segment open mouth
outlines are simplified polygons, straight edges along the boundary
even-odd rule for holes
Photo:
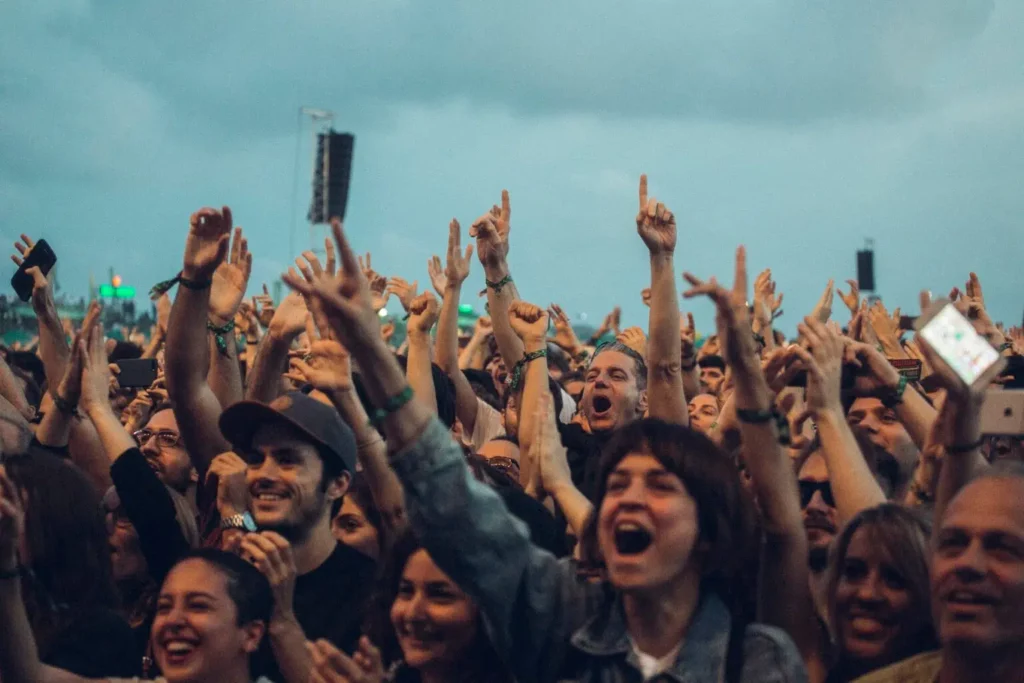
[[[250,490],[250,495],[252,500],[255,505],[270,506],[279,504],[292,498],[287,491],[269,488],[255,488]]]
[[[986,596],[971,591],[961,590],[949,592],[946,597],[946,602],[952,605],[968,607],[975,606],[985,606],[994,604],[994,600]]]
[[[636,555],[644,552],[653,542],[653,537],[650,531],[635,523],[629,522],[622,522],[615,528],[614,539],[616,550],[620,555]]]
[[[167,663],[174,666],[180,666],[186,664],[190,658],[194,655],[197,650],[197,643],[191,640],[181,639],[172,639],[166,641],[162,644],[166,657]]]
[[[592,403],[595,415],[602,415],[607,413],[611,408],[612,404],[610,398],[600,395],[594,397]]]

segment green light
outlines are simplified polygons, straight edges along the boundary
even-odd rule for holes
[[[475,313],[473,306],[467,304],[463,304],[458,307],[458,313],[461,315],[471,315]]]
[[[136,292],[134,287],[126,286],[115,287],[109,284],[103,284],[98,287],[98,293],[101,298],[131,299],[135,297]]]

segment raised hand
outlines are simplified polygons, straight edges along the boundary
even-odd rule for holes
[[[98,305],[94,304],[96,312],[92,319],[87,315],[88,329],[84,326],[75,351],[79,356],[78,362],[82,373],[80,382],[81,394],[79,403],[86,413],[95,408],[109,408],[112,382],[115,381],[111,373],[106,351],[102,324],[98,320],[99,310]],[[95,309],[90,306],[90,314]]]
[[[579,352],[582,346],[572,326],[569,318],[565,312],[556,304],[552,304],[549,309],[549,315],[554,327],[555,334],[547,340],[556,345],[574,356]]]
[[[649,286],[641,291],[641,296],[643,304],[650,309],[651,304],[652,294],[652,290]]]
[[[402,278],[396,276],[388,279],[386,289],[387,294],[396,296],[399,300],[404,310],[409,313],[412,302],[418,296],[418,280],[411,283]]]
[[[274,598],[274,607],[275,617],[293,617],[293,607],[294,588],[297,575],[297,571],[291,545],[285,538],[272,530],[246,534],[240,545],[240,555],[255,566],[267,579],[270,584]]]
[[[647,357],[647,336],[643,329],[639,327],[631,327],[626,329],[616,336],[616,340],[645,358]]]
[[[461,248],[461,228],[459,222],[453,218],[449,226],[449,234],[446,263],[444,274],[447,284],[462,284],[469,276],[472,254],[474,249],[474,245],[467,245],[464,255]]]
[[[547,312],[542,308],[517,299],[509,308],[509,318],[512,329],[523,342],[545,343],[549,321]]]
[[[491,319],[486,316],[481,316],[475,321],[473,336],[481,340],[485,339],[493,334],[493,328]]]
[[[290,362],[290,369],[286,377],[299,383],[307,383],[327,395],[350,390],[354,387],[352,378],[350,354],[339,342],[331,340],[315,340],[311,345],[305,358],[293,358]]]
[[[216,503],[221,519],[244,513],[248,508],[249,498],[249,488],[246,480],[247,464],[240,456],[233,452],[227,451],[215,457],[212,461],[207,472],[207,482],[213,476],[217,476],[217,492]]]
[[[430,292],[425,292],[412,300],[409,309],[410,317],[408,323],[408,330],[425,334],[429,333],[434,324],[437,322],[439,311],[438,299]]]
[[[652,255],[659,254],[670,254],[674,252],[677,237],[676,222],[673,213],[654,198],[648,196],[648,188],[647,177],[645,173],[640,176],[639,193],[639,211],[636,218],[637,231]]]
[[[252,267],[252,255],[248,250],[247,242],[240,227],[235,227],[229,259],[223,262],[215,269],[209,303],[210,314],[216,324],[223,325],[233,319],[244,297]]]
[[[822,295],[811,314],[815,318],[823,323],[827,322],[831,317],[834,298],[834,280],[830,279]]]
[[[812,415],[820,415],[826,412],[843,413],[840,394],[844,353],[844,341],[837,326],[824,323],[813,316],[808,316],[798,327],[798,332],[809,342],[810,351],[798,345],[790,347],[792,352],[802,360],[807,372],[807,386],[806,391],[807,411]]]
[[[380,653],[367,637],[363,636],[360,640],[357,651],[350,657],[344,654],[328,641],[323,639],[313,642],[306,642],[313,662],[310,683],[381,683],[384,678],[384,669]]]
[[[756,277],[754,288],[754,320],[764,329],[770,327],[781,307],[784,295],[780,293],[776,295],[777,284],[771,278],[772,273],[770,269],[766,269]]]
[[[436,254],[427,261],[428,276],[435,291],[442,298],[447,287],[448,280],[445,274],[441,260]]]
[[[475,238],[478,256],[482,264],[486,267],[494,267],[499,266],[505,262],[509,249],[510,221],[510,205],[509,194],[507,190],[502,190],[502,204],[500,209],[496,206],[492,207],[491,211],[477,219],[472,225],[469,232],[470,237]]]
[[[269,324],[268,331],[274,338],[292,340],[305,330],[306,321],[309,313],[306,304],[302,295],[295,292],[292,292],[282,300]],[[285,276],[292,277],[299,279],[297,275]]]
[[[756,356],[747,300],[748,284],[745,247],[741,246],[737,249],[734,282],[733,288],[729,290],[721,286],[714,277],[705,282],[687,272],[683,277],[692,287],[682,295],[687,299],[699,296],[708,296],[715,304],[719,346],[722,354],[728,364],[737,366]]]
[[[305,296],[316,296],[322,300],[335,337],[345,348],[351,351],[381,343],[378,310],[374,308],[369,285],[347,240],[340,225],[332,226],[340,260],[340,269],[334,277],[323,274],[310,283],[304,279],[285,275],[284,280],[289,286]]]
[[[24,271],[33,278],[33,287],[31,300],[33,307],[37,314],[48,309],[55,310],[50,282],[37,266]],[[26,234],[20,234],[20,241],[13,243],[20,256],[12,253],[11,260],[20,267],[35,246],[35,242]]]
[[[593,337],[599,338],[610,332],[614,332],[616,335],[620,333],[621,307],[617,307],[605,317],[601,325],[595,333]]]
[[[221,211],[210,208],[204,208],[192,214],[190,218],[190,227],[184,254],[183,276],[190,280],[201,282],[211,280],[215,272],[227,255],[233,224],[231,210],[224,206]]]
[[[692,313],[687,313],[684,320],[681,316],[680,323],[681,358],[693,358],[696,353],[695,342],[696,332],[694,319]]]
[[[866,313],[867,321],[888,357],[897,358],[906,357],[900,342],[901,333],[899,329],[898,322],[894,323],[886,308],[880,301],[876,301],[873,305],[868,308]]]
[[[860,295],[859,284],[856,280],[848,279],[846,281],[850,288],[850,294],[845,294],[837,288],[836,292],[840,298],[850,311],[851,315],[856,315],[860,308]]]
[[[305,260],[296,259],[295,263],[307,281],[311,285],[315,278],[334,275],[329,270],[325,271],[315,253],[306,250],[301,257]],[[315,297],[306,297],[305,302],[311,314],[315,329],[328,339],[332,336],[326,312],[322,303]],[[310,328],[307,323],[307,333]]]

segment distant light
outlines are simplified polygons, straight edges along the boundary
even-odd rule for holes
[[[386,318],[389,314],[386,308],[381,308],[378,312],[379,317],[384,318]]]
[[[580,317],[581,321],[585,321],[589,318],[588,317],[587,313],[583,312],[584,313],[580,313]]]
[[[463,304],[458,306],[458,311],[460,315],[470,315],[475,313],[473,306],[468,304]]]
[[[122,278],[118,275],[113,275],[111,283],[115,289],[121,287],[122,283]]]

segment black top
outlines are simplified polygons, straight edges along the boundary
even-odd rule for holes
[[[573,482],[577,489],[593,503],[596,497],[598,486],[598,470],[601,453],[609,438],[610,434],[599,433],[595,434],[586,432],[579,424],[572,423],[567,425],[560,425],[559,429],[563,444],[567,450],[567,458]]]
[[[141,661],[132,630],[126,622],[112,610],[100,606],[83,611],[52,639],[45,652],[40,653],[41,661],[45,664],[67,670],[85,678],[130,677],[141,675]]]
[[[344,652],[351,654],[356,650],[364,618],[364,604],[374,588],[375,564],[369,557],[339,542],[330,556],[318,568],[297,577],[294,593],[293,609],[307,640],[327,639]],[[269,637],[265,637],[253,660],[253,673],[277,681],[282,679],[270,646]]]

